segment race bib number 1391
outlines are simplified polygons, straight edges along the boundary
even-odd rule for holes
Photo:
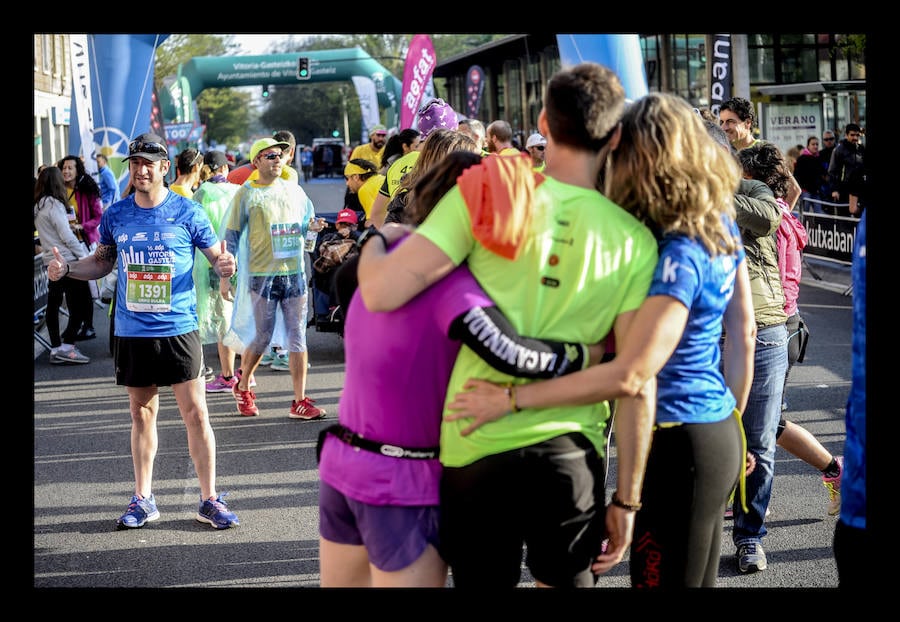
[[[171,307],[172,283],[173,266],[169,264],[128,264],[126,274],[127,289],[126,294],[126,308],[133,312],[168,312]]]

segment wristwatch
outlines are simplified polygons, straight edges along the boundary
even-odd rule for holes
[[[366,228],[357,240],[356,244],[358,249],[361,251],[364,245],[371,239],[378,236],[383,242],[386,250],[388,246],[387,238],[375,227],[371,226]]]

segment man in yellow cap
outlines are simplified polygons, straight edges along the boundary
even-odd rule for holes
[[[368,220],[370,216],[373,203],[379,191],[385,180],[385,176],[378,173],[376,164],[369,160],[361,158],[351,158],[345,167],[344,172],[348,192],[356,194]]]
[[[284,154],[291,145],[271,137],[255,141],[250,151],[250,159],[260,173],[258,179],[246,181],[236,192],[225,218],[225,241],[244,269],[238,274],[231,327],[223,342],[232,347],[243,347],[241,364],[242,372],[232,391],[239,413],[244,416],[259,415],[255,394],[249,384],[263,356],[271,343],[281,344],[289,351],[289,367],[293,388],[293,399],[287,416],[292,419],[313,420],[325,416],[325,410],[314,405],[314,400],[306,394],[308,355],[306,337],[308,302],[307,276],[305,272],[304,241],[308,230],[321,231],[325,220],[316,217],[314,205],[298,183],[285,180],[281,175],[285,162]],[[232,291],[231,282],[222,278],[219,289],[224,297]]]
[[[387,139],[387,131],[384,125],[377,124],[369,129],[369,134],[370,142],[357,146],[351,153],[349,160],[360,158],[370,161],[380,166],[383,152]]]

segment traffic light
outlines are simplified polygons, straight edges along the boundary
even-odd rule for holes
[[[334,131],[333,129],[332,135],[334,138],[338,138],[340,136],[340,132],[336,129]]]
[[[264,98],[268,98],[270,94],[269,87],[269,85],[263,85],[262,88],[262,97]]]
[[[306,80],[310,79],[309,61],[309,57],[298,57],[297,76],[297,80]]]

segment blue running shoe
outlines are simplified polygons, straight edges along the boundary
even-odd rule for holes
[[[223,492],[215,500],[209,499],[201,502],[196,519],[201,522],[208,523],[216,529],[226,529],[240,524],[236,514],[228,510],[227,506],[222,499],[229,493]]]
[[[132,496],[131,500],[126,511],[121,517],[117,519],[117,530],[143,527],[146,522],[156,520],[161,516],[155,503],[155,498],[152,494],[147,498],[141,498],[136,495]]]

